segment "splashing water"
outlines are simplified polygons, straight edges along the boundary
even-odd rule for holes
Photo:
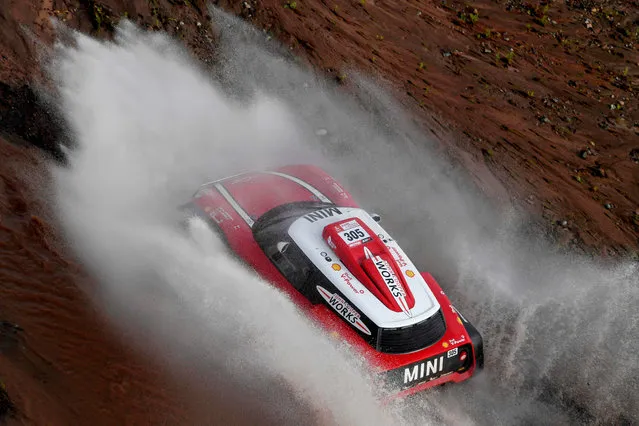
[[[75,147],[69,154],[69,167],[55,171],[60,219],[75,249],[102,284],[100,298],[116,324],[132,331],[136,341],[181,373],[206,384],[205,389],[216,406],[232,412],[227,419],[259,418],[263,422],[301,424],[315,418],[353,424],[383,424],[366,375],[346,348],[337,347],[300,315],[289,300],[230,258],[205,226],[197,221],[190,224],[190,239],[182,235],[171,224],[177,204],[202,181],[229,173],[232,167],[255,167],[268,163],[271,154],[281,161],[283,152],[291,152],[295,138],[293,121],[280,101],[259,95],[246,107],[229,101],[165,36],[143,34],[127,22],[119,28],[115,43],[101,43],[81,35],[74,35],[75,46],[60,45],[50,68],[60,91],[61,105],[73,132]]]
[[[345,424],[423,424],[432,421],[450,424],[608,423],[638,418],[639,334],[636,307],[639,303],[639,267],[631,263],[605,267],[583,258],[553,253],[541,239],[522,238],[519,228],[526,220],[510,212],[496,212],[465,185],[465,175],[435,154],[430,141],[413,125],[377,83],[350,73],[356,84],[356,96],[348,96],[282,56],[282,51],[240,20],[211,8],[215,28],[218,32],[217,63],[210,75],[199,69],[180,47],[162,34],[144,34],[124,20],[112,45],[75,34],[72,44],[58,46],[50,67],[76,147],[69,152],[69,168],[55,170],[58,204],[63,227],[80,256],[102,283],[99,301],[117,325],[134,329],[135,338],[178,372],[200,386],[237,419],[269,413],[263,422],[308,423],[310,417]],[[360,359],[337,346],[300,316],[289,301],[230,258],[202,223],[191,223],[189,239],[174,230],[175,206],[186,200],[199,183],[241,171],[297,162],[317,163],[344,182],[362,204],[383,214],[384,224],[417,263],[437,277],[453,301],[485,336],[486,371],[467,382],[422,393],[385,409],[380,408]]]

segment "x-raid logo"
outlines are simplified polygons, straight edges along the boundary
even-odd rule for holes
[[[409,384],[413,382],[418,381],[443,371],[443,367],[444,357],[440,355],[440,357],[426,361],[404,369],[404,374],[403,381],[404,385]]]
[[[336,207],[331,207],[329,208],[323,209],[315,211],[304,216],[305,219],[311,223],[313,223],[319,220],[337,215],[341,215],[342,213],[340,209]]]
[[[363,322],[360,317],[360,314],[338,295],[330,292],[321,286],[315,286],[320,294],[333,309],[364,334],[370,335],[371,333],[367,326]]]

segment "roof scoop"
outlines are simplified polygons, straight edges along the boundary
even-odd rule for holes
[[[407,293],[404,286],[388,259],[388,256],[378,255],[371,258],[366,258],[361,265],[376,286],[380,287],[389,292],[395,302],[399,307],[408,317],[412,317],[412,315],[407,298]]]
[[[373,255],[370,250],[366,247],[364,247],[364,251],[366,259],[373,259],[374,256]]]
[[[415,305],[415,299],[388,249],[381,239],[372,231],[366,223],[359,218],[350,218],[325,226],[322,236],[338,257],[355,277],[388,308],[396,312],[403,312],[410,318],[412,314],[411,310]]]

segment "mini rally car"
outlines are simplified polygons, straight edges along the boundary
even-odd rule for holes
[[[245,173],[202,185],[190,202],[182,206],[187,215],[198,215],[219,233],[234,253],[250,265],[264,278],[288,294],[299,307],[331,334],[345,340],[364,356],[394,391],[394,397],[408,395],[436,385],[466,380],[483,367],[483,341],[478,331],[451,303],[431,274],[418,270],[394,239],[379,225],[380,217],[361,209],[338,182],[317,166],[295,165],[268,171]]]

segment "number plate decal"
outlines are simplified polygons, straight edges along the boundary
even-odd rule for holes
[[[350,245],[358,243],[370,239],[370,236],[363,227],[359,226],[352,228],[341,231],[339,234],[343,241]]]

